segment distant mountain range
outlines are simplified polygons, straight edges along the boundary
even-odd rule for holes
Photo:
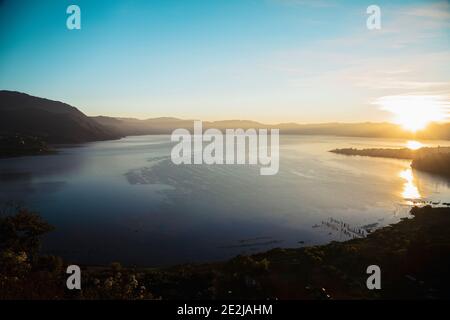
[[[280,129],[280,134],[317,135],[324,135],[358,137],[398,138],[419,139],[435,139],[450,140],[450,123],[440,124],[435,123],[429,125],[426,131],[415,133],[406,132],[400,126],[389,123],[334,123],[312,124],[283,123],[272,125],[246,120],[226,120],[222,121],[203,121],[203,129],[216,128],[222,130],[229,128],[240,128],[244,129],[253,128],[257,129],[268,128],[266,129],[276,128]],[[174,118],[156,118],[144,120],[99,116],[93,118],[99,123],[105,126],[116,130],[124,135],[163,134],[170,134],[175,128],[185,128],[193,131],[193,120],[185,120]]]
[[[65,103],[32,96],[22,93],[10,91],[0,91],[0,135],[17,134],[22,134],[30,136],[37,136],[49,143],[76,143],[101,140],[115,139],[130,135],[159,134],[170,134],[175,128],[184,128],[192,130],[194,121],[167,117],[142,120],[131,118],[119,118],[103,116],[88,117],[76,108]],[[450,140],[450,123],[438,124],[430,124],[425,131],[414,134],[405,131],[395,124],[387,123],[335,123],[313,124],[284,123],[273,125],[269,125],[253,121],[241,120],[226,120],[222,121],[203,121],[203,128],[216,128],[222,130],[228,128],[256,129],[265,128],[279,128],[281,134],[326,135],[361,137],[436,139]]]

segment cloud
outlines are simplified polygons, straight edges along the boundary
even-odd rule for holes
[[[442,2],[436,3],[430,5],[412,8],[406,11],[404,14],[418,17],[422,17],[435,19],[444,20],[450,19],[450,3],[446,1]]]
[[[345,83],[357,87],[375,91],[396,90],[403,92],[450,92],[450,49],[443,44],[447,43],[448,20],[444,19],[438,21],[430,17],[443,16],[449,6],[441,3],[428,5],[390,8],[382,8],[383,23],[382,30],[370,31],[365,28],[365,24],[353,33],[340,38],[321,40],[301,49],[282,52],[272,59],[271,68],[276,71],[284,73],[291,78],[290,84],[303,86],[307,83],[327,84],[341,86]]]

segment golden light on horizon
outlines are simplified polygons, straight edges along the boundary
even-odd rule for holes
[[[417,150],[423,147],[424,147],[424,143],[423,145],[421,142],[413,140],[409,140],[408,142],[407,140],[406,147],[412,150]]]
[[[441,96],[431,96],[408,95],[404,96],[386,96],[378,99],[373,103],[380,106],[380,109],[393,113],[393,121],[397,124],[401,125],[404,129],[413,132],[425,129],[428,124],[432,122],[438,122],[446,120],[449,117],[450,103]]]
[[[415,184],[414,179],[414,178],[411,167],[406,169],[400,172],[399,176],[405,180],[404,187],[403,185],[402,195],[404,199],[413,200],[422,198],[421,197],[420,192]]]

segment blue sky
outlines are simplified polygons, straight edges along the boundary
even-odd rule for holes
[[[210,120],[225,119],[251,119],[273,123],[285,121],[308,122],[341,121],[389,121],[391,114],[377,105],[376,101],[390,96],[421,95],[438,96],[446,105],[450,94],[450,6],[448,1],[228,0],[200,0],[122,1],[74,0],[24,1],[2,0],[0,6],[0,89],[15,90],[70,103],[90,115],[106,115],[144,118],[164,116]],[[375,3],[381,8],[382,30],[367,30],[366,25],[366,7]],[[66,9],[71,3],[81,7],[81,30],[67,30],[66,25]]]

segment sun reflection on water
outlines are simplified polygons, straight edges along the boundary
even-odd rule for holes
[[[409,140],[408,142],[407,140],[406,147],[412,150],[417,150],[425,146],[421,143],[421,142],[413,140]]]
[[[401,171],[399,175],[399,176],[405,180],[405,182],[403,186],[402,195],[404,199],[409,200],[416,200],[421,198],[420,192],[419,191],[415,183],[411,167],[406,169]]]

